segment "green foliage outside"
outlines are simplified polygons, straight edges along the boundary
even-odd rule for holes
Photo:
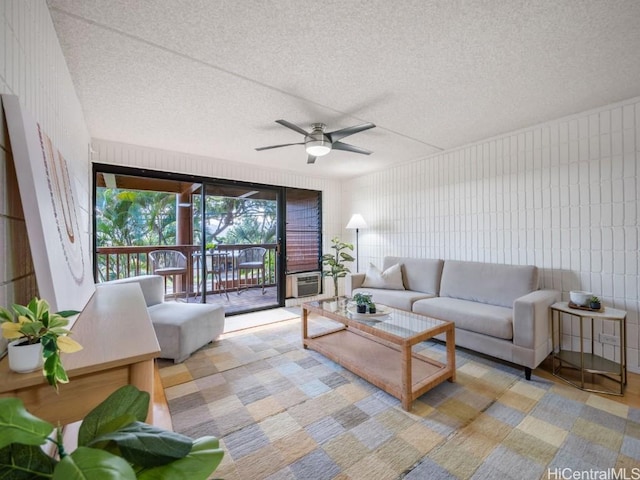
[[[224,197],[206,196],[206,242],[212,242],[218,244],[248,244],[275,243],[277,231],[277,221],[276,202],[267,200],[256,200]],[[194,244],[200,244],[201,239],[200,210],[201,212],[199,197],[194,198]]]
[[[132,246],[155,245],[168,245],[175,244],[176,234],[176,195],[169,193],[98,188],[96,200],[96,232],[97,246]]]
[[[172,193],[99,188],[96,191],[96,247],[126,246],[176,245],[177,215],[177,195]],[[250,244],[275,243],[277,236],[277,214],[275,201],[213,196],[206,196],[205,244]],[[195,245],[200,245],[202,241],[201,214],[201,196],[195,194],[192,198],[193,206],[193,232]],[[126,257],[122,254],[118,260],[120,270],[124,271],[128,260],[130,270],[135,271],[137,261],[142,272],[146,270],[147,255]],[[110,262],[110,272],[106,271],[106,256],[98,256],[98,267],[101,281],[115,278],[117,260],[113,257]],[[267,271],[274,272],[276,267],[272,264]]]
[[[173,245],[176,240],[176,195],[169,193],[98,188],[96,203],[96,234],[98,247],[116,246]],[[220,244],[251,244],[275,242],[277,222],[275,201],[243,199],[211,196],[206,196],[206,242]],[[201,240],[200,209],[200,196],[193,196],[194,243],[199,245]]]

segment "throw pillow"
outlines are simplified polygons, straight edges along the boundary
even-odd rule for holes
[[[401,264],[395,264],[383,271],[382,271],[374,265],[370,264],[365,275],[365,278],[362,287],[365,288],[380,288],[398,290],[405,290],[402,279]]]

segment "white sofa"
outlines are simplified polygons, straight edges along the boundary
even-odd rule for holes
[[[455,322],[456,345],[511,362],[525,367],[526,378],[530,379],[532,369],[537,367],[551,352],[551,340],[549,326],[549,306],[560,299],[560,292],[553,290],[538,290],[538,267],[447,260],[423,259],[404,257],[384,257],[383,262],[383,271],[397,264],[401,265],[403,290],[394,285],[390,288],[376,288],[366,287],[366,273],[347,274],[346,283],[347,297],[359,292],[371,293],[373,301],[385,305]]]
[[[97,284],[97,287],[103,287],[115,283],[136,283],[140,285],[147,307],[161,350],[160,358],[172,359],[175,363],[179,363],[187,359],[194,351],[211,342],[221,335],[224,329],[225,315],[224,308],[220,305],[171,302],[164,302],[164,281],[162,276],[156,275],[141,275]]]

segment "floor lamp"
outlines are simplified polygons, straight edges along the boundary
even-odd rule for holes
[[[351,218],[345,228],[348,229],[356,229],[356,272],[360,271],[359,270],[359,247],[358,243],[359,229],[362,228],[367,228],[367,224],[361,214],[353,214]]]

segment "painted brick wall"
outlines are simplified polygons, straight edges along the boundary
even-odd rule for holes
[[[46,4],[45,0],[1,0],[0,5],[0,93],[17,95],[22,105],[34,116],[70,163],[82,209],[81,223],[87,235],[89,230],[89,169],[88,148],[90,140],[83,116]],[[18,191],[4,116],[2,113],[0,123],[0,305],[6,306],[15,303],[24,303],[38,293],[26,232],[26,227]]]
[[[435,155],[419,161],[358,178],[342,188],[345,204],[351,206],[342,214],[345,225],[352,212],[361,212],[371,228],[360,231],[360,270],[364,271],[370,261],[379,266],[384,255],[399,255],[513,264],[533,264],[541,267],[541,287],[559,289],[566,301],[570,290],[589,290],[601,297],[605,305],[627,310],[628,359],[630,370],[639,372],[639,280],[638,227],[640,182],[638,161],[640,157],[640,99],[636,99],[526,129]],[[566,336],[564,344],[576,346],[575,336]],[[604,355],[613,357],[613,347],[605,345]],[[578,324],[574,322],[567,330],[577,335]],[[610,328],[597,325],[608,333],[614,333]]]

